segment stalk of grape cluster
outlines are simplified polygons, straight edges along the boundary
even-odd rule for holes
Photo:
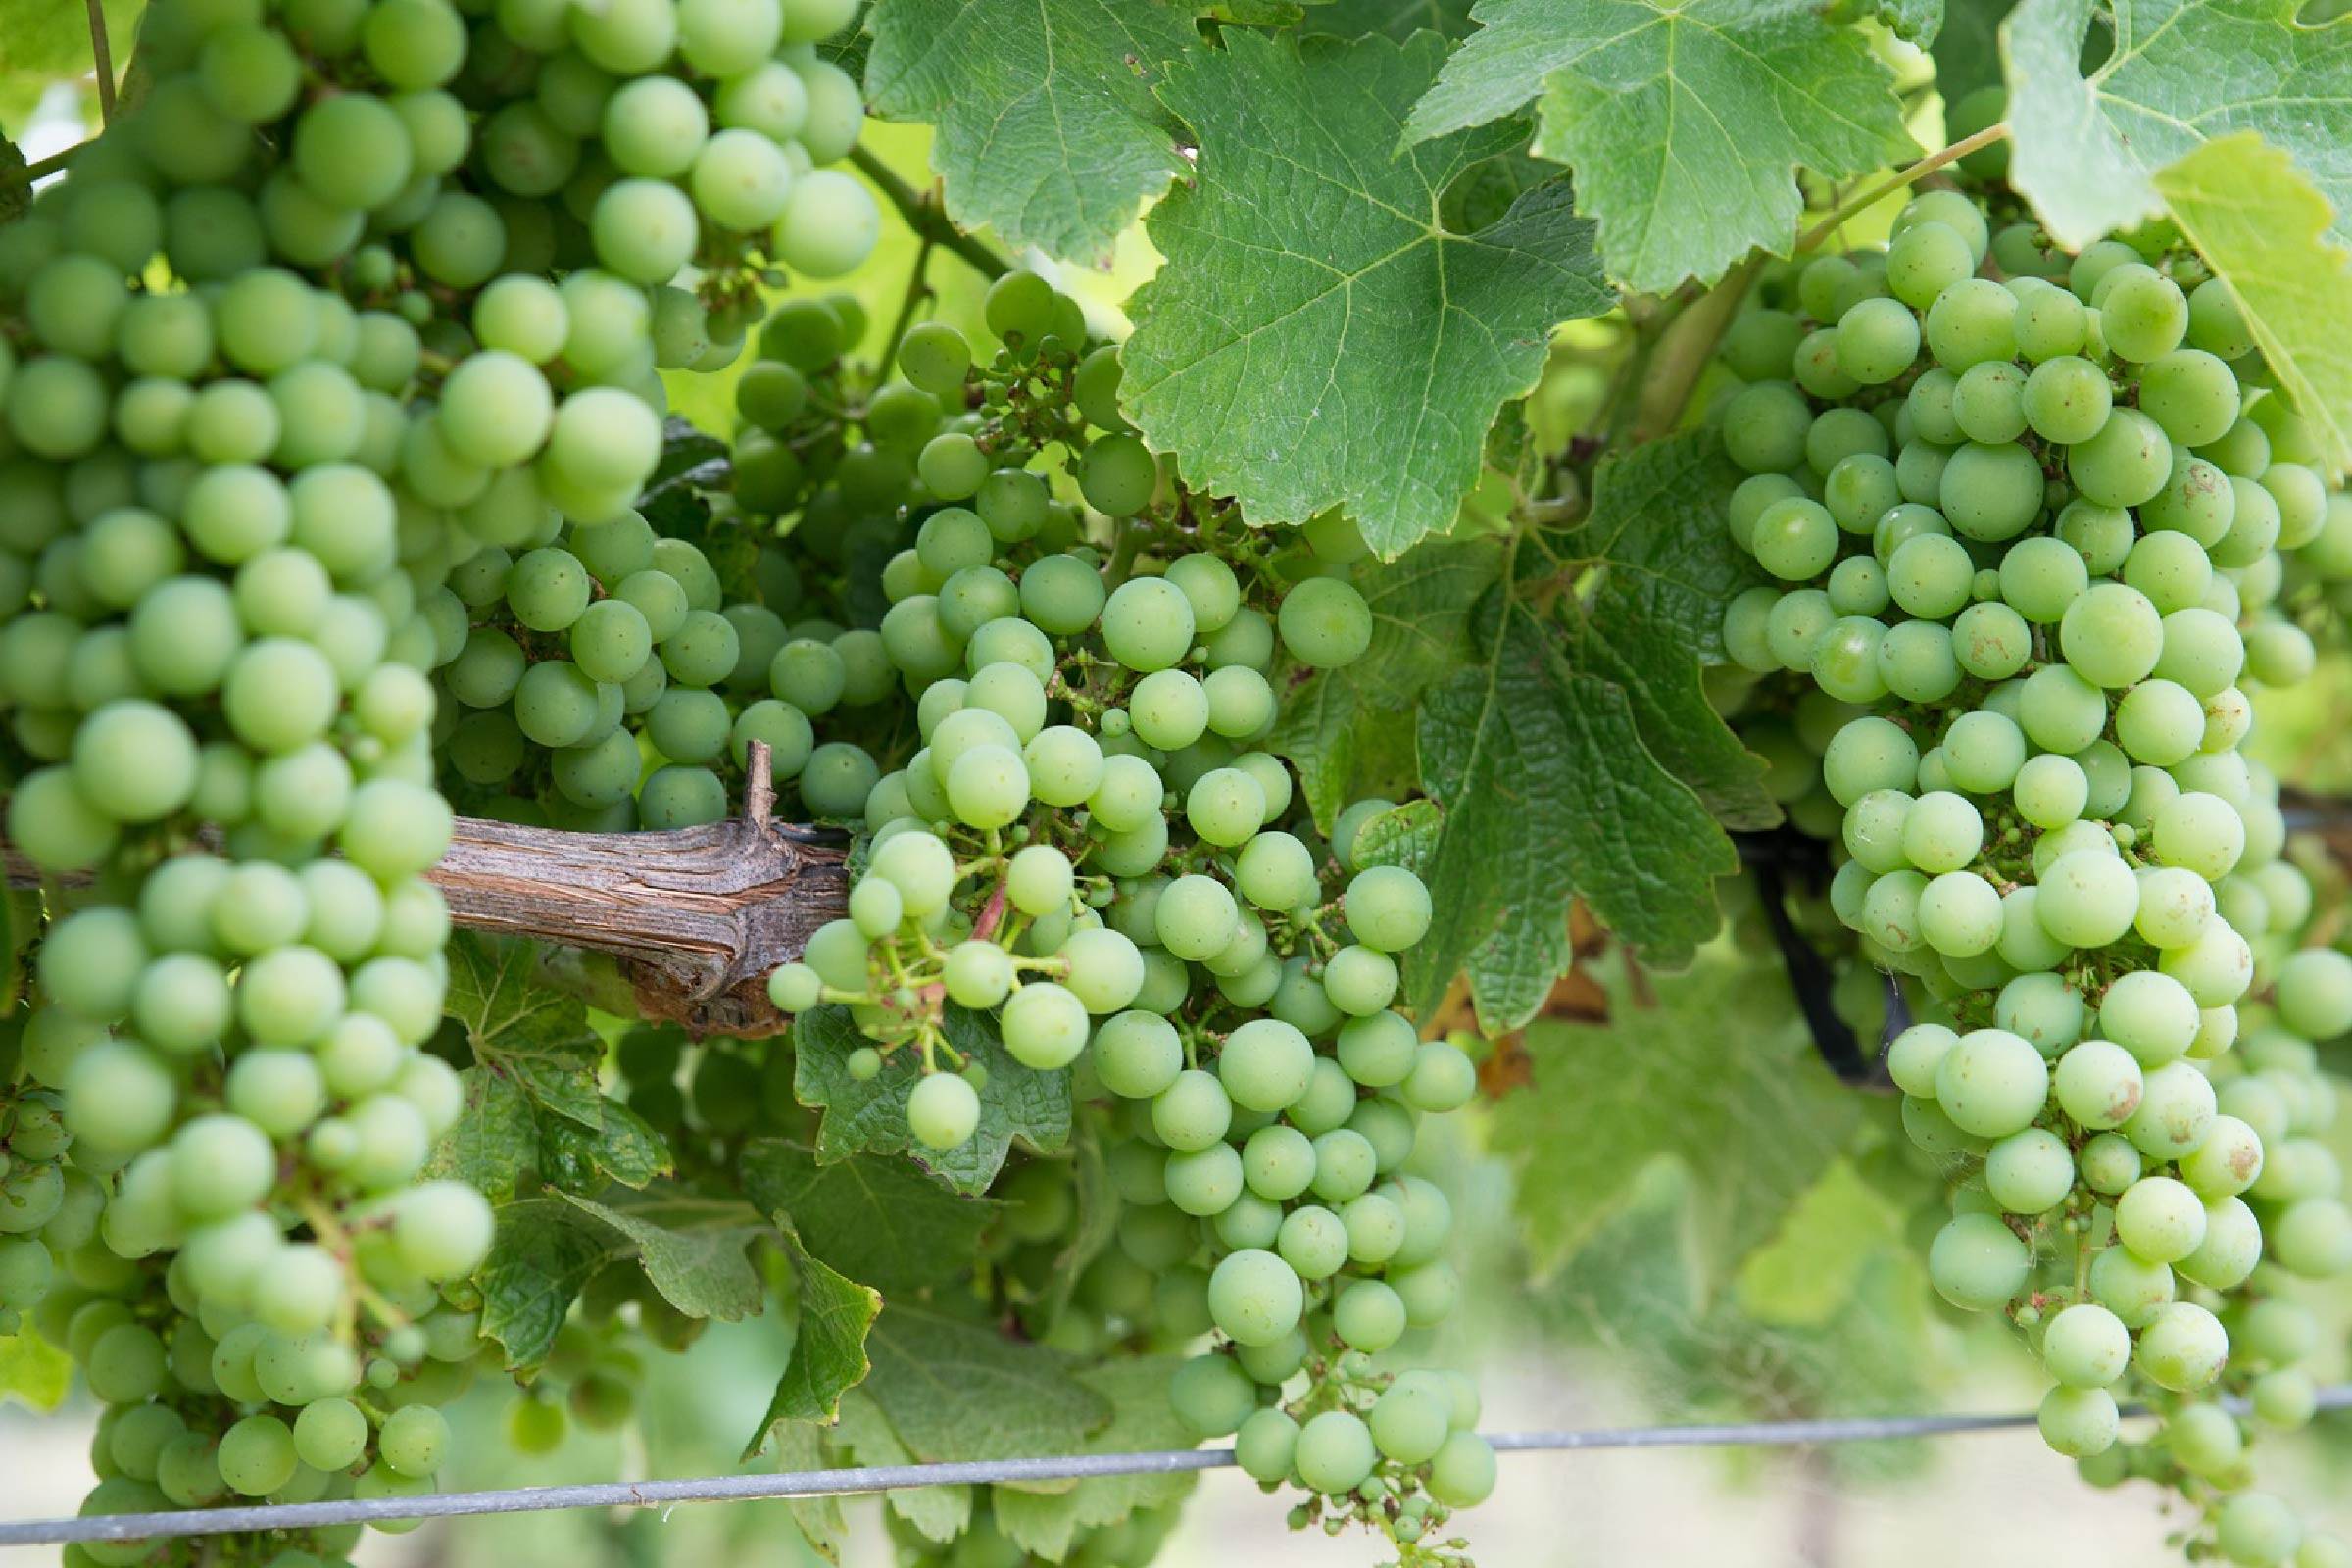
[[[1969,188],[1928,191],[1903,210],[1886,248],[1824,257],[1775,280],[1727,335],[1723,359],[1740,379],[1717,409],[1724,447],[1748,476],[1730,503],[1731,534],[1772,580],[1730,605],[1723,637],[1735,662],[1760,676],[1790,670],[1811,684],[1773,759],[1791,815],[1838,837],[1832,904],[1871,962],[1913,978],[1930,1008],[1886,1054],[1911,1142],[1950,1176],[1952,1212],[1927,1256],[1935,1288],[1958,1308],[2006,1312],[2027,1335],[2053,1383],[2039,1413],[2043,1437],[2103,1485],[2136,1474],[2174,1485],[2200,1507],[2215,1550],[2241,1565],[2352,1561],[2253,1482],[2247,1438],[2311,1417],[2316,1325],[2294,1287],[2352,1265],[2352,1228],[2334,1159],[2316,1138],[2336,1112],[2312,1044],[2352,1030],[2352,959],[2293,944],[2312,908],[2310,883],[2286,858],[2276,780],[2240,751],[2254,712],[2244,688],[2287,686],[2310,673],[2311,641],[2278,608],[2282,553],[2314,545],[2341,512],[2289,400],[2270,382],[2233,295],[2161,228],[2066,254],[2050,250],[1982,152]],[[2145,1443],[2119,1437],[2119,1399],[2138,1396],[2164,1416]],[[2250,1419],[2225,1409],[2223,1393],[2246,1396]]]

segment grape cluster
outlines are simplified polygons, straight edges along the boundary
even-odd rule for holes
[[[616,556],[662,445],[661,368],[730,364],[775,266],[831,275],[872,244],[874,206],[849,176],[816,168],[847,154],[862,120],[853,85],[812,50],[849,13],[823,0],[454,7],[437,0],[161,0],[141,24],[142,95],[0,234],[0,668],[10,840],[48,879],[30,1007],[0,1016],[8,1165],[0,1174],[0,1312],[73,1352],[103,1403],[91,1512],[425,1491],[448,1439],[436,1409],[471,1376],[479,1324],[451,1300],[491,1244],[490,1207],[468,1185],[423,1178],[429,1151],[462,1109],[456,1071],[428,1046],[441,1022],[449,911],[426,877],[454,829],[432,752],[445,718],[430,675],[466,650],[470,616],[452,568],[592,534]],[[616,669],[635,626],[584,607],[567,647]],[[569,591],[538,563],[514,572],[515,614],[549,619]],[[550,672],[515,711],[542,726],[578,722],[576,691]],[[190,1551],[137,1541],[71,1548],[70,1560],[120,1567]],[[351,1532],[301,1535],[299,1549],[340,1560]]]
[[[1327,844],[1297,807],[1289,768],[1254,743],[1271,731],[1290,672],[1346,666],[1369,646],[1372,615],[1346,573],[1363,544],[1336,517],[1286,543],[1250,535],[1229,512],[1174,487],[1116,412],[1116,358],[1086,343],[1082,313],[1038,276],[1014,272],[994,286],[986,314],[1004,348],[987,367],[952,328],[917,326],[896,350],[907,382],[876,390],[862,414],[867,440],[844,446],[822,478],[794,464],[775,491],[818,514],[867,515],[911,493],[920,523],[880,564],[879,650],[915,710],[915,750],[861,802],[867,837],[844,917],[823,928],[769,986],[783,1011],[845,1004],[865,1037],[846,1070],[870,1082],[897,1052],[915,1054],[905,1115],[917,1145],[944,1152],[966,1143],[980,1123],[983,1068],[951,1043],[951,1008],[991,1014],[1011,1058],[1029,1071],[1076,1070],[1082,1097],[1112,1102],[1118,1242],[1079,1284],[1116,1333],[1220,1334],[1223,1348],[1187,1363],[1172,1391],[1177,1412],[1204,1438],[1251,1425],[1254,1475],[1310,1489],[1318,1517],[1374,1521],[1421,1561],[1448,1560],[1416,1542],[1492,1484],[1492,1455],[1456,1416],[1465,1405],[1373,1370],[1370,1357],[1447,1312],[1457,1286],[1440,1252],[1451,1212],[1438,1188],[1402,1171],[1422,1113],[1454,1110],[1476,1092],[1470,1059],[1396,1013],[1397,960],[1431,922],[1430,894],[1408,869],[1355,861],[1358,831],[1391,803],[1362,801],[1339,815]],[[792,447],[790,415],[758,429],[759,393],[747,387],[737,484]],[[805,640],[778,651],[770,675],[782,701],[840,680]],[[1107,560],[1056,487],[1112,523]],[[856,522],[864,560],[902,538],[888,522]],[[1031,1164],[1007,1181],[1052,1185],[1050,1168]],[[1304,1390],[1285,1407],[1280,1391],[1305,1371]]]
[[[484,815],[578,830],[672,829],[716,821],[729,811],[728,768],[741,769],[752,740],[766,744],[776,784],[797,787],[801,815],[821,819],[858,819],[880,770],[871,754],[891,739],[901,685],[872,627],[845,627],[805,595],[799,550],[754,540],[757,527],[731,509],[700,545],[657,530],[634,509],[601,524],[565,526],[520,554],[492,545],[456,566],[449,581],[472,618],[463,650],[438,674],[452,713],[443,745],[453,792]],[[828,358],[809,369],[828,408],[853,392],[841,352],[864,333],[863,311],[848,296],[787,304],[760,329],[760,356],[745,369],[742,401],[755,407],[780,373],[795,377],[805,404],[809,383],[769,350],[815,340]],[[904,483],[876,500],[887,515],[903,502]],[[757,489],[759,472],[738,463],[735,485]],[[836,738],[818,741],[817,720]]]
[[[1738,665],[1809,679],[1788,719],[1748,724],[1788,813],[1842,857],[1829,900],[1871,962],[1915,978],[1936,1012],[1892,1040],[1886,1058],[1912,1143],[1963,1172],[1927,1260],[1935,1287],[1956,1307],[2005,1311],[2033,1337],[2054,1385],[2040,1408],[2044,1438],[2095,1478],[2159,1477],[2205,1504],[2217,1550],[2241,1565],[2287,1561],[2302,1533],[2290,1510],[2248,1485],[2241,1421],[2215,1400],[2224,1390],[2250,1395],[2256,1424],[2295,1426],[2311,1415],[2313,1320],[2288,1287],[2352,1266],[2352,1224],[2335,1160],[2316,1139],[2336,1109],[2311,1044],[2352,1030],[2352,959],[2292,946],[2312,909],[2310,883],[2285,859],[2277,783],[2239,751],[2253,714],[2241,683],[2282,687],[2310,673],[2311,640],[2277,609],[2285,552],[2322,539],[2340,505],[2307,462],[2312,442],[2262,366],[2233,295],[2160,230],[2058,254],[1997,186],[1923,193],[1900,214],[1886,249],[1824,257],[1779,278],[1727,334],[1723,358],[1738,378],[1716,411],[1724,448],[1747,475],[1729,503],[1730,533],[1772,580],[1730,604],[1722,634]],[[2166,1417],[2150,1444],[2118,1441],[2118,1392],[2141,1390]],[[2315,1543],[2298,1562],[2341,1561],[2333,1543]]]

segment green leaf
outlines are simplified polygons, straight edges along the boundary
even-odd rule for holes
[[[1831,180],[1852,177],[1917,151],[1905,130],[1891,74],[1857,29],[1829,21],[1813,0],[1481,0],[1472,14],[1483,25],[1448,61],[1439,81],[1412,109],[1406,138],[1416,143],[1496,121],[1539,100],[1540,123],[1533,150],[1574,169],[1581,209],[1597,220],[1607,273],[1638,292],[1666,292],[1690,276],[1711,282],[1752,249],[1788,255],[1805,205],[1794,174],[1802,168]]]
[[[906,1125],[905,1102],[921,1071],[917,1052],[907,1049],[889,1052],[880,1072],[863,1083],[849,1076],[848,1054],[866,1043],[843,1005],[827,1005],[800,1015],[795,1024],[795,1094],[802,1104],[825,1109],[814,1150],[818,1161],[828,1164],[860,1152],[906,1153],[955,1192],[974,1197],[986,1192],[1017,1137],[1040,1151],[1057,1149],[1069,1133],[1071,1102],[1067,1070],[1040,1073],[1016,1061],[1003,1047],[993,1017],[949,1004],[945,1013],[948,1042],[959,1053],[986,1065],[988,1077],[980,1092],[981,1119],[973,1138],[953,1151],[933,1151],[914,1143]]]
[[[37,96],[38,88],[52,82],[71,81],[90,75],[94,65],[88,10],[82,0],[0,0],[0,80],[12,95]],[[120,71],[127,57],[134,30],[143,8],[143,0],[109,0],[103,7],[112,59]]]
[[[2012,142],[2010,180],[2058,242],[2073,250],[2164,213],[2156,174],[2208,140],[2250,129],[2288,153],[2334,210],[2333,238],[2352,246],[2352,160],[2345,157],[2344,126],[2352,121],[2352,27],[2295,25],[2297,0],[2114,0],[2112,53],[2085,74],[2080,55],[2095,0],[2022,0],[2003,26]]]
[[[1108,1399],[1074,1377],[1063,1355],[1039,1344],[1010,1340],[994,1329],[908,1304],[893,1303],[884,1311],[867,1342],[873,1369],[862,1389],[884,1412],[906,1449],[922,1462],[1068,1454],[1114,1414]]]
[[[1191,1473],[1093,1478],[1055,1490],[1000,1486],[993,1489],[993,1514],[1000,1529],[1026,1551],[1054,1562],[1063,1561],[1079,1533],[1115,1525],[1137,1510],[1168,1506],[1188,1494],[1198,1479]],[[1110,1421],[1072,1452],[1083,1454],[1141,1452],[1188,1448],[1196,1444],[1197,1437],[1176,1417],[1168,1396],[1168,1385],[1183,1357],[1161,1355],[1108,1360],[1078,1375],[1079,1381],[1102,1396],[1112,1409]]]
[[[849,1536],[849,1525],[839,1496],[787,1498],[793,1520],[812,1548],[829,1561],[840,1563]],[[805,1423],[787,1423],[774,1432],[778,1471],[795,1472],[833,1468],[839,1461],[820,1428]]]
[[[882,1308],[881,1293],[847,1276],[813,1256],[789,1225],[780,1225],[783,1250],[797,1284],[796,1329],[792,1351],[761,1422],[742,1456],[747,1461],[757,1454],[780,1423],[832,1421],[841,1414],[843,1394],[865,1379],[869,1370],[865,1340]]]
[[[1121,1203],[1107,1166],[1100,1121],[1082,1123],[1080,1133],[1071,1140],[1071,1183],[1076,1218],[1053,1266],[1046,1289],[1043,1321],[1049,1328],[1058,1322],[1087,1267],[1113,1243]]]
[[[1575,667],[1555,627],[1498,585],[1482,606],[1481,657],[1419,698],[1418,746],[1423,787],[1431,798],[1389,814],[1387,831],[1358,856],[1412,865],[1447,915],[1406,956],[1406,985],[1417,1010],[1428,1017],[1456,973],[1467,974],[1480,1022],[1491,1033],[1517,1027],[1536,1013],[1568,961],[1567,904],[1581,894],[1603,924],[1653,963],[1679,967],[1718,926],[1712,880],[1737,870],[1737,854],[1699,797],[1675,775],[1644,735],[1630,689],[1612,676]]]
[[[1238,498],[1255,524],[1298,523],[1344,506],[1384,560],[1449,526],[1479,475],[1482,444],[1500,405],[1536,384],[1553,325],[1611,307],[1591,249],[1592,224],[1574,215],[1561,181],[1521,196],[1503,220],[1471,235],[1448,233],[1438,220],[1441,196],[1460,172],[1512,147],[1510,127],[1463,133],[1392,157],[1404,110],[1437,74],[1444,40],[1420,33],[1400,47],[1382,38],[1301,44],[1236,31],[1222,54],[1195,54],[1173,69],[1159,96],[1196,129],[1199,172],[1152,211],[1147,228],[1167,262],[1130,305],[1137,328],[1123,350],[1123,404],[1153,446],[1174,452],[1192,484]]]
[[[930,1541],[943,1544],[953,1542],[970,1526],[974,1490],[969,1484],[895,1489],[884,1494],[890,1510]],[[872,1398],[858,1395],[842,1401],[840,1440],[858,1466],[899,1467],[916,1462]]]
[[[1724,1278],[1777,1231],[1789,1210],[1841,1152],[1857,1116],[1854,1097],[1822,1066],[1781,978],[1717,950],[1643,1004],[1620,975],[1610,977],[1611,1018],[1605,1027],[1542,1021],[1527,1031],[1535,1084],[1501,1102],[1494,1111],[1494,1146],[1518,1165],[1519,1209],[1531,1253],[1547,1270],[1570,1259],[1634,1194],[1646,1167],[1663,1158],[1678,1162],[1690,1174],[1695,1200],[1690,1220],[1708,1281]]]
[[[2003,76],[1999,39],[1999,26],[2009,12],[2009,0],[1945,0],[1942,25],[1933,44],[1936,85],[1948,108],[1976,88],[2001,83]]]
[[[1867,12],[1899,37],[1921,48],[1929,48],[1939,36],[1946,21],[1945,0],[1868,0]]]
[[[537,984],[532,977],[537,952],[529,943],[486,939],[472,932],[460,932],[450,944],[450,978],[445,1011],[464,1025],[479,1066],[513,1080],[532,1102],[598,1133],[604,1128],[598,1073],[605,1052],[604,1042],[588,1023],[585,1005],[576,997]]]
[[[570,1120],[542,1110],[537,1119],[540,1138],[538,1166],[549,1183],[569,1192],[592,1193],[612,1182],[637,1190],[672,1170],[671,1154],[662,1136],[621,1102],[606,1096],[600,1100],[601,1128],[592,1134]]]
[[[1360,798],[1400,798],[1416,784],[1414,704],[1424,689],[1466,664],[1476,655],[1470,637],[1470,611],[1499,576],[1505,552],[1498,540],[1428,541],[1393,564],[1359,570],[1355,580],[1373,613],[1373,636],[1365,655],[1351,665],[1317,673],[1287,697],[1267,744],[1298,768],[1303,798],[1326,832],[1341,808]]]
[[[559,1199],[534,1199],[499,1207],[493,1246],[475,1279],[482,1298],[480,1333],[504,1348],[508,1368],[535,1368],[550,1354],[570,1305],[591,1277],[616,1254],[611,1241]]]
[[[1569,624],[1570,660],[1624,688],[1646,747],[1731,829],[1772,827],[1783,815],[1763,786],[1764,763],[1744,747],[1708,702],[1701,684],[1701,663],[1720,662],[1722,606],[1752,581],[1752,568],[1723,525],[1731,492],[1744,475],[1726,458],[1712,432],[1695,430],[1605,458],[1596,474],[1590,519],[1559,544],[1601,569]]]
[[[737,1320],[760,1311],[762,1286],[743,1252],[749,1242],[768,1229],[746,1205],[671,1191],[604,1204],[567,1194],[501,1206],[493,1247],[475,1280],[482,1297],[482,1334],[505,1347],[509,1367],[535,1367],[550,1352],[571,1303],[594,1273],[613,1261],[635,1258],[663,1298],[688,1317]]]
[[[968,1274],[979,1237],[996,1216],[997,1204],[948,1192],[901,1160],[860,1154],[821,1164],[813,1151],[783,1139],[760,1138],[747,1144],[739,1162],[747,1196],[759,1209],[792,1225],[811,1254],[851,1277],[889,1292],[915,1291]]]
[[[1300,30],[1303,34],[1353,38],[1377,34],[1402,44],[1419,30],[1432,30],[1450,40],[1459,40],[1471,32],[1471,0],[1345,0],[1310,11]]]
[[[1182,13],[1155,0],[1040,0],[1012,7],[996,0],[883,0],[870,17],[873,39],[864,76],[866,96],[882,116],[935,122],[931,161],[944,179],[948,214],[964,229],[991,225],[1009,243],[1083,262],[1100,259],[1145,202],[1186,172],[1174,122],[1153,99],[1148,81],[1167,63],[1199,48]]]
[[[2247,131],[2212,141],[2156,175],[2156,184],[2178,227],[2238,300],[2264,359],[2323,447],[2329,467],[2338,471],[2352,466],[2352,257],[2331,231],[2329,204],[2282,152]]]
[[[759,1276],[744,1254],[751,1240],[767,1232],[768,1227],[740,1201],[707,1199],[676,1190],[608,1205],[566,1193],[564,1200],[616,1237],[616,1255],[636,1254],[651,1283],[670,1304],[689,1317],[735,1321],[758,1314],[764,1297]]]
[[[50,1412],[62,1404],[72,1387],[73,1360],[64,1350],[51,1345],[26,1322],[13,1335],[0,1336],[0,1406],[12,1398],[39,1412]]]
[[[1772,1240],[1749,1253],[1740,1267],[1736,1284],[1740,1306],[1761,1322],[1792,1327],[1827,1324],[1852,1300],[1868,1266],[1880,1253],[1904,1245],[1902,1216],[1884,1195],[1842,1158],[1830,1165],[1788,1210]]]
[[[528,1097],[511,1076],[481,1065],[461,1071],[465,1094],[461,1116],[435,1147],[427,1174],[460,1180],[483,1193],[495,1205],[513,1197],[525,1178],[537,1172],[541,1127]]]

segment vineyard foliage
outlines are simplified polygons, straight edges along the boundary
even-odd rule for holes
[[[496,1386],[514,1452],[622,1428],[710,1324],[771,1319],[788,1350],[739,1462],[793,1467],[1113,1453],[1226,1441],[1276,1510],[1407,1568],[1462,1568],[1498,1468],[1465,1344],[1523,1299],[1526,1330],[1605,1346],[1670,1416],[1860,1413],[1954,1396],[2007,1357],[2044,1373],[2040,1433],[2090,1484],[2165,1490],[2191,1558],[2332,1568],[2352,1553],[2270,1467],[2337,1369],[2352,1232],[2333,1129],[2352,997],[2343,878],[2303,812],[2339,789],[2352,497],[2352,24],[2272,0],[1648,4],[1639,0],[130,0],[105,9],[0,0],[0,126],[89,119],[89,141],[37,163],[0,142],[0,1396],[101,1404],[87,1513],[408,1494],[460,1484],[445,1407]],[[641,866],[649,905],[711,893],[664,876],[662,838],[741,817],[803,870],[697,995],[661,967],[528,939],[581,928],[590,887],[536,925],[455,873],[471,824]],[[894,1493],[887,1516],[903,1563],[1142,1568],[1178,1525],[1189,1476]],[[344,1561],[357,1529],[70,1546],[74,1565]],[[792,1528],[829,1556],[850,1538],[839,1505],[795,1503]]]

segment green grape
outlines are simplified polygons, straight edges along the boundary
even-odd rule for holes
[[[1936,1290],[1954,1305],[1969,1310],[1991,1310],[2005,1304],[2023,1287],[2030,1271],[2031,1256],[2026,1246],[2001,1220],[1976,1212],[1955,1218],[1937,1232],[1929,1253],[1929,1273]]]
[[[1298,1274],[1282,1258],[1264,1250],[1245,1249],[1228,1253],[1212,1270],[1209,1285],[1209,1306],[1217,1328],[1240,1345],[1264,1347],[1282,1339],[1298,1326],[1303,1307],[1303,1291]]]
[[[1150,504],[1158,479],[1156,462],[1143,443],[1132,435],[1111,432],[1089,443],[1079,466],[1078,481],[1089,504],[1114,518],[1135,514]]]
[[[910,1094],[906,1108],[908,1127],[915,1139],[927,1148],[938,1150],[954,1149],[968,1141],[978,1126],[981,1108],[978,1094],[965,1079],[950,1074],[934,1072],[921,1078]]]

